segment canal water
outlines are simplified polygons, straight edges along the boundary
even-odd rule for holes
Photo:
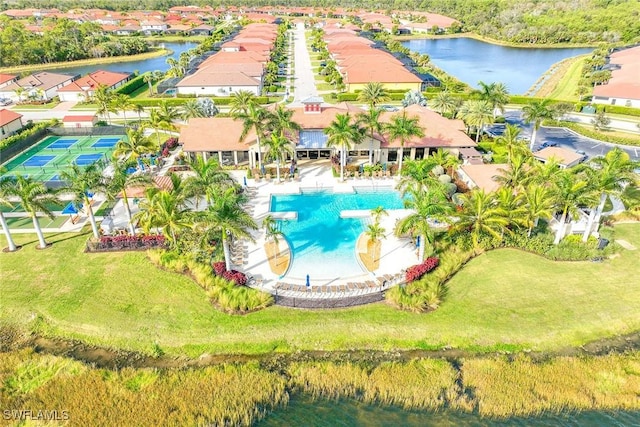
[[[161,43],[156,46],[163,47],[172,51],[172,55],[151,58],[143,60],[118,62],[116,63],[101,64],[73,67],[53,69],[49,69],[45,71],[57,72],[67,74],[77,74],[84,75],[97,70],[104,70],[116,72],[132,72],[137,71],[141,73],[158,70],[165,72],[169,68],[166,62],[169,57],[177,59],[181,53],[190,49],[197,47],[199,43],[193,42],[173,42],[169,43]]]
[[[435,65],[451,75],[475,88],[480,80],[485,83],[500,82],[506,84],[511,94],[524,94],[553,64],[566,58],[591,52],[593,48],[519,48],[496,45],[469,38],[445,38],[441,39],[416,39],[401,43],[412,51],[428,54]]]
[[[393,407],[382,407],[365,404],[355,400],[344,400],[334,401],[321,399],[315,400],[305,395],[292,396],[287,408],[268,414],[264,420],[256,424],[260,427],[281,426],[292,426],[325,427],[346,426],[380,427],[384,426],[421,427],[478,427],[482,426],[501,427],[530,426],[575,426],[588,427],[623,426],[627,427],[640,426],[640,411],[593,411],[544,415],[533,417],[515,417],[504,419],[483,418],[478,415],[452,411],[431,412],[406,410]]]

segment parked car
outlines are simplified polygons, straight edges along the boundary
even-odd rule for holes
[[[12,104],[12,100],[8,98],[0,98],[0,106],[6,106]]]
[[[540,145],[541,149],[543,149],[549,147],[553,147],[557,146],[557,143],[555,142],[545,142]]]
[[[399,111],[399,108],[391,105],[381,105],[379,108],[384,111],[391,112],[395,112]]]
[[[583,157],[580,159],[580,163],[584,162],[588,159],[588,155],[582,150],[578,150],[575,152]]]

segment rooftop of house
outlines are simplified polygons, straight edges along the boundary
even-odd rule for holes
[[[129,73],[122,73],[100,70],[98,70],[76,80],[72,83],[60,89],[61,92],[70,92],[91,90],[96,89],[101,85],[111,87],[118,83],[127,79],[132,75]]]
[[[14,75],[0,73],[0,84],[15,80],[17,77],[18,76]]]
[[[251,143],[256,140],[256,133],[251,129],[242,143],[239,138],[243,129],[243,122],[229,117],[212,117],[210,118],[195,118],[189,119],[187,125],[183,126],[181,130],[179,140],[183,145],[183,150],[187,152],[196,152],[222,150],[225,151],[246,151]],[[215,129],[215,136],[212,138],[212,129]]]
[[[14,121],[22,118],[23,116],[22,114],[14,112],[14,111],[6,109],[0,109],[0,126],[4,126]]]
[[[500,187],[500,183],[494,178],[500,175],[502,170],[508,169],[509,165],[505,164],[467,164],[469,165],[464,165],[459,168],[478,188],[488,193],[495,191]]]
[[[610,55],[610,64],[616,64],[621,67],[612,71],[611,78],[607,84],[596,86],[593,91],[594,96],[614,98],[633,99],[640,99],[640,46],[635,46],[637,47],[621,50]]]
[[[176,84],[176,87],[184,87],[229,86],[256,86],[260,85],[260,80],[238,71],[234,72],[218,70],[213,69],[210,67],[205,70],[199,71],[186,77]]]
[[[65,122],[93,122],[97,117],[95,114],[93,115],[68,115],[64,116],[62,121]]]
[[[35,88],[45,90],[45,91],[67,81],[71,80],[75,77],[73,76],[65,74],[60,74],[48,72],[38,72],[25,77],[3,88],[3,90],[15,90],[19,88],[24,88],[28,89]]]
[[[539,151],[533,153],[534,157],[539,160],[544,162],[548,162],[552,158],[557,159],[560,163],[562,165],[566,167],[578,163],[582,158],[584,156],[573,151],[558,147],[547,147]]]

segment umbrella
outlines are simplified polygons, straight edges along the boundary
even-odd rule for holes
[[[262,175],[265,175],[265,168],[263,164],[261,167],[261,171]]]
[[[387,165],[385,162],[383,165],[383,170],[386,171],[387,169]]]
[[[306,286],[309,287],[310,287],[310,277],[308,273],[306,276]]]
[[[247,185],[247,180],[245,175],[243,178],[243,183],[246,188]]]

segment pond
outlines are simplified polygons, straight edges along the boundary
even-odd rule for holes
[[[198,46],[196,42],[170,42],[165,43],[160,43],[156,46],[165,48],[174,52],[169,56],[161,56],[143,60],[116,62],[118,63],[101,64],[53,69],[49,69],[46,71],[58,72],[66,74],[77,74],[84,75],[97,70],[104,70],[118,72],[133,72],[137,70],[141,73],[157,70],[165,71],[169,68],[166,62],[167,58],[171,57],[178,59],[179,55],[183,52]]]
[[[441,39],[419,39],[402,42],[404,46],[413,51],[428,54],[435,65],[451,75],[473,87],[477,87],[478,82],[482,81],[486,83],[499,82],[506,84],[511,94],[523,94],[555,63],[567,58],[591,52],[593,48],[519,48],[496,45],[469,38],[445,38]]]

